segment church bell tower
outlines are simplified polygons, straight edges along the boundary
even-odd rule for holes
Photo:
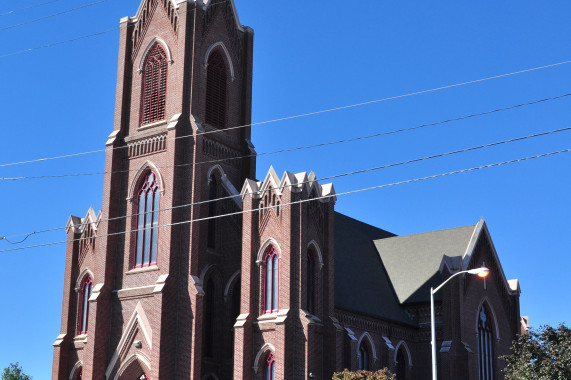
[[[121,19],[114,129],[107,140],[102,209],[97,216],[91,208],[85,218],[70,217],[67,228],[68,237],[61,330],[54,346],[52,379],[232,379],[233,343],[229,338],[240,309],[240,272],[241,266],[242,202],[238,191],[246,179],[255,177],[255,150],[250,140],[253,30],[241,25],[233,0],[143,0],[135,16]]]

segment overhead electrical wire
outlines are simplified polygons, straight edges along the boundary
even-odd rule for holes
[[[316,200],[342,196],[364,192],[389,187],[427,180],[457,174],[488,168],[500,166],[563,153],[571,152],[571,148],[561,150],[510,160],[443,173],[412,179],[348,191],[330,195],[320,196],[310,198],[281,204],[280,207],[289,206],[308,202]],[[28,246],[1,250],[0,253],[50,246],[85,240],[92,238],[101,238],[105,237],[130,234],[146,228],[143,228],[100,235],[88,238],[80,238]],[[163,228],[182,225],[197,222],[237,215],[275,208],[277,206],[265,206],[254,209],[246,210],[207,217],[160,225],[154,228]]]
[[[80,40],[87,39],[99,36],[120,30],[118,28],[111,29],[96,33],[82,36],[70,39],[57,42],[51,43],[44,45],[30,48],[1,55],[0,54],[0,59],[29,52],[42,49],[49,48],[63,44],[75,42]],[[42,160],[37,160],[40,161]]]
[[[100,0],[95,2],[87,4],[74,8],[65,10],[57,13],[31,20],[1,28],[0,27],[0,32],[16,28],[22,26],[31,24],[37,22],[52,18],[80,10],[86,8],[93,6],[109,1],[110,0]]]
[[[301,114],[275,119],[232,127],[220,130],[202,132],[201,134],[206,134],[219,133],[230,130],[272,123],[326,113],[341,110],[353,108],[412,96],[462,86],[519,74],[563,65],[571,63],[571,60],[540,66],[529,69],[521,70],[514,72],[479,79],[430,89],[373,100],[349,105]],[[0,164],[0,167],[12,166],[16,165],[33,163],[64,158],[68,158],[78,156],[89,154],[104,152],[105,148],[86,152],[81,152],[58,156],[42,158],[16,162]],[[172,139],[176,139],[192,137],[192,135],[173,137]],[[112,148],[115,149],[125,149],[126,146]],[[107,33],[113,30],[111,30],[101,33]]]
[[[54,0],[46,2],[45,2],[28,6],[26,7],[0,13],[0,17],[10,15],[24,11],[42,6],[47,5],[61,1],[62,0]]]
[[[188,166],[196,164],[209,164],[246,158],[263,156],[309,149],[351,142],[400,133],[453,122],[491,114],[503,111],[515,109],[548,101],[555,100],[571,96],[571,93],[561,95],[557,96],[501,108],[482,112],[436,122],[423,124],[411,127],[376,133],[369,135],[327,142],[310,145],[253,154],[242,155],[235,157],[203,161],[198,162],[159,167],[159,169],[164,169]],[[72,174],[9,177],[0,177],[0,181],[14,181],[36,179],[50,179],[100,175],[111,174],[126,173],[136,171],[139,169],[134,169],[130,170],[120,170],[109,172],[78,173]],[[87,152],[84,154],[89,154],[92,152]]]
[[[42,49],[49,48],[68,43],[71,43],[76,41],[95,37],[112,32],[120,30],[120,28],[115,28],[79,37],[66,40],[51,43],[35,47],[29,48],[0,55],[0,59],[22,54]],[[229,0],[223,0],[219,2],[213,3],[210,5],[218,5]]]
[[[542,136],[571,130],[571,126],[559,129],[510,139],[462,149],[452,151],[398,162],[339,174],[314,179],[314,181],[321,181],[344,177],[399,166],[452,155],[505,144]],[[157,210],[159,213],[172,210],[229,199],[235,198],[240,195],[232,195],[185,204]],[[68,227],[56,227],[54,228],[32,232],[27,234],[9,235],[12,236],[26,236],[21,242],[13,243],[4,236],[0,237],[0,240],[4,240],[12,244],[19,244],[31,235],[62,230]],[[132,215],[128,215],[106,219],[99,220],[99,222],[106,222],[140,216],[140,213],[133,213]],[[313,181],[310,180],[301,182],[295,185],[305,184]],[[277,186],[280,190],[291,185],[285,186]],[[82,223],[78,226],[82,226],[88,223]],[[275,188],[271,188],[266,191],[270,191]],[[250,195],[251,193],[245,194]]]

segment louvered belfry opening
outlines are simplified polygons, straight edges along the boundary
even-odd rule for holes
[[[144,125],[165,119],[166,90],[167,80],[167,73],[168,63],[166,54],[163,48],[157,43],[152,47],[147,56],[144,67],[143,80],[142,120],[141,124]]]
[[[208,61],[206,95],[206,108],[205,121],[212,126],[222,129],[226,127],[225,123],[226,115],[226,81],[227,83],[226,69],[223,58],[219,52],[215,51],[210,56]]]

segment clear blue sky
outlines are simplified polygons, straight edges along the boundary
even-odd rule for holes
[[[283,1],[235,0],[242,23],[255,29],[253,111],[254,123],[267,120],[415,92],[571,60],[570,1],[495,1],[473,2],[443,1]],[[516,277],[522,282],[521,314],[530,316],[532,325],[571,323],[568,272],[571,266],[570,177],[571,152],[559,155],[377,190],[338,198],[337,210],[400,235],[473,224],[485,217],[508,280]],[[119,18],[136,14],[138,0],[109,0],[74,12],[12,28],[8,27],[91,3],[97,0],[60,1],[10,14],[6,13],[49,0],[19,0],[0,3],[0,36],[4,45],[0,52],[2,135],[0,164],[101,149],[113,127]],[[259,153],[405,128],[571,93],[571,63],[556,67],[355,108],[253,127],[253,141]],[[258,161],[258,178],[263,177],[271,164],[279,173],[315,170],[318,178],[571,126],[571,97],[520,108],[400,134],[292,153],[263,156]],[[0,369],[17,360],[36,380],[50,378],[53,343],[60,331],[65,244],[48,247],[0,253],[0,336]],[[16,241],[23,233],[64,226],[71,214],[83,217],[91,204],[98,212],[102,197],[102,175],[0,182],[1,206],[0,235]],[[571,148],[571,131],[334,180],[337,193]],[[10,177],[101,172],[104,168],[104,154],[99,154],[0,168],[0,177]],[[65,240],[65,232],[61,231],[30,236],[22,245],[32,245]],[[100,36],[10,56],[5,54],[114,29]],[[0,250],[16,247],[0,240]]]

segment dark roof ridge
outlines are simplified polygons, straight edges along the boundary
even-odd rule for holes
[[[339,215],[346,218],[350,219],[353,221],[363,225],[369,228],[377,230],[381,232],[387,233],[394,236],[390,237],[388,238],[397,237],[398,237],[398,235],[389,231],[385,230],[381,228],[362,221],[344,214],[338,211],[335,211],[335,214]]]
[[[476,228],[477,224],[472,224],[474,225],[469,225],[461,226],[457,227],[447,228],[436,230],[427,231],[415,233],[403,235],[398,235],[394,234],[395,236],[385,238],[385,239],[404,238],[408,237],[417,236],[434,233],[439,232],[449,231],[464,228],[468,228],[468,227],[472,228]]]

